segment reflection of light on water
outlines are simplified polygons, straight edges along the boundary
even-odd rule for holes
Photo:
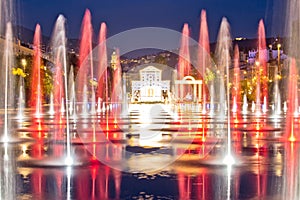
[[[32,168],[25,168],[21,167],[17,169],[19,170],[19,174],[23,176],[23,179],[27,179],[28,178],[31,173],[32,175],[32,170],[33,172]]]
[[[71,156],[67,156],[65,160],[65,164],[68,166],[74,165],[73,164],[73,158]]]
[[[162,140],[162,135],[163,134],[159,133],[152,134],[151,133],[151,132],[146,132],[144,138],[142,133],[141,135],[141,138],[139,140],[139,146],[142,146],[147,147],[145,146],[153,147],[158,147],[162,146],[162,143],[159,142]],[[150,138],[146,136],[150,133],[152,135],[151,136]]]
[[[164,122],[166,120],[162,119],[162,112],[169,113],[168,110],[169,106],[158,104],[142,104],[134,105],[136,104],[131,104],[130,106],[130,110],[135,110],[139,111],[139,115],[136,116],[139,117],[135,120],[139,123],[138,124],[132,125],[133,129],[135,132],[139,133],[139,145],[142,146],[160,146],[162,145],[157,142],[162,140],[162,134],[160,130],[164,127],[166,126]]]
[[[6,141],[4,144],[4,160],[7,161],[9,160],[8,151],[8,144]]]
[[[151,116],[152,112],[151,114],[152,106],[150,108],[149,105],[141,105],[140,110],[139,122],[142,123],[139,125],[143,128],[147,127],[153,122],[151,118],[155,116]]]
[[[2,140],[4,143],[8,143],[9,141],[8,136],[5,134]]]
[[[230,200],[231,198],[230,197],[231,185],[231,181],[229,180],[231,180],[230,176],[231,176],[232,167],[231,163],[230,165],[227,165],[227,199]]]
[[[235,164],[235,161],[232,155],[230,154],[228,154],[228,156],[227,154],[223,160],[223,164],[227,165],[227,167],[230,167]]]
[[[282,166],[283,157],[281,153],[279,152],[278,152],[275,159],[276,159],[277,163],[280,163],[280,165],[277,165],[275,169],[275,175],[279,177],[282,177],[282,168],[283,164]]]
[[[71,198],[71,179],[72,169],[69,165],[66,170],[67,170],[67,200],[70,200]]]
[[[27,145],[25,144],[23,144],[22,147],[22,157],[24,158],[28,157],[28,154],[26,153],[27,149]]]
[[[141,155],[134,155],[130,158],[128,159],[128,163],[129,171],[132,172],[137,173],[135,172],[149,173],[149,174],[153,173],[157,173],[157,172],[162,170],[166,171],[170,164],[173,159],[172,156],[164,154],[151,154],[153,155],[147,154],[143,154]]]

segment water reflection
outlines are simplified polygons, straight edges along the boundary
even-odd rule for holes
[[[258,150],[255,148],[250,150],[246,148],[242,149],[242,153],[249,158],[249,162],[241,166],[233,166],[229,171],[227,167],[221,166],[210,166],[202,165],[192,160],[188,161],[183,160],[179,160],[162,170],[150,173],[146,173],[141,171],[133,173],[123,172],[99,163],[90,164],[86,166],[69,168],[61,167],[60,168],[20,167],[16,164],[15,159],[2,160],[1,165],[1,191],[2,199],[14,199],[18,198],[23,199],[29,198],[36,199],[129,199],[138,198],[149,199],[153,198],[186,199],[285,199],[299,199],[299,187],[298,183],[299,175],[299,167],[298,163],[299,155],[299,145],[293,144],[288,144],[286,152],[272,149]],[[21,148],[13,150],[8,149],[8,158],[14,158],[13,153],[23,155]],[[112,160],[118,160],[120,154],[109,154]],[[151,164],[145,160],[142,161],[146,164]],[[185,153],[191,155],[192,150]],[[34,151],[39,152],[36,146]],[[135,169],[140,166],[132,166]],[[2,148],[2,155],[4,152],[4,148]],[[261,159],[263,156],[265,160]]]
[[[1,161],[1,199],[131,199],[295,199],[299,199],[299,144],[284,142],[277,139],[283,133],[279,130],[274,136],[272,126],[267,119],[262,118],[257,120],[255,117],[235,122],[232,128],[232,152],[238,164],[230,167],[222,164],[222,155],[225,150],[224,143],[225,139],[218,136],[212,129],[219,126],[221,132],[222,128],[219,123],[185,107],[186,111],[177,112],[173,119],[173,114],[162,109],[154,115],[155,119],[151,119],[151,123],[139,120],[139,110],[132,110],[131,115],[120,118],[110,117],[103,121],[107,116],[103,115],[92,119],[78,119],[79,125],[88,127],[84,132],[74,126],[72,130],[72,152],[75,161],[82,160],[81,165],[70,167],[59,165],[66,153],[65,134],[65,126],[60,123],[56,124],[46,117],[39,126],[41,130],[32,127],[33,122],[25,121],[26,126],[16,130],[31,140],[7,144],[2,144],[0,149]],[[144,139],[145,133],[156,135],[150,140]]]
[[[16,193],[16,182],[15,177],[17,173],[16,172],[15,154],[12,148],[9,144],[5,143],[0,146],[1,163],[0,161],[0,191],[1,191],[0,195],[0,199],[16,199],[17,194]]]

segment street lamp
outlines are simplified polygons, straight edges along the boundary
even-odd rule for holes
[[[26,68],[27,62],[27,61],[24,57],[22,60],[21,58],[21,64],[23,67],[24,73]]]

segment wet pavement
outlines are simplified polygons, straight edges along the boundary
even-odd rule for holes
[[[299,144],[285,141],[284,123],[284,115],[276,119],[265,116],[259,117],[249,114],[243,118],[232,118],[230,122],[231,132],[230,150],[235,161],[235,165],[225,165],[223,161],[228,152],[227,139],[227,122],[215,117],[201,115],[198,107],[188,106],[176,107],[168,105],[153,105],[131,105],[128,114],[116,110],[110,113],[99,113],[95,116],[77,116],[76,120],[70,118],[71,153],[73,160],[73,165],[68,167],[65,163],[66,154],[66,123],[65,116],[55,117],[45,114],[42,119],[34,120],[29,114],[25,114],[23,119],[12,119],[14,125],[10,133],[10,142],[0,144],[1,168],[0,181],[1,199],[132,199],[273,199],[300,199],[299,172]]]

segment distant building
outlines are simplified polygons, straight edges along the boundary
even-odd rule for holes
[[[22,45],[20,40],[17,40],[13,42],[13,49],[14,55],[32,55],[34,54],[33,45],[24,46]],[[5,40],[4,38],[0,38],[0,44],[3,48],[5,45]],[[42,58],[49,60],[49,56],[42,51]]]
[[[134,102],[163,102],[168,99],[168,96],[170,92],[170,80],[162,80],[162,70],[159,69],[151,65],[150,65],[145,68],[140,70],[139,72],[140,78],[140,80],[136,80],[131,82],[132,86],[131,101]]]
[[[283,50],[266,49],[265,52],[266,50],[265,55],[266,53],[267,62],[270,62],[268,61],[278,59],[278,54],[281,61],[282,60],[287,59],[287,54],[286,56],[283,52]],[[248,63],[250,64],[254,64],[258,56],[258,50],[250,50],[248,53]]]

